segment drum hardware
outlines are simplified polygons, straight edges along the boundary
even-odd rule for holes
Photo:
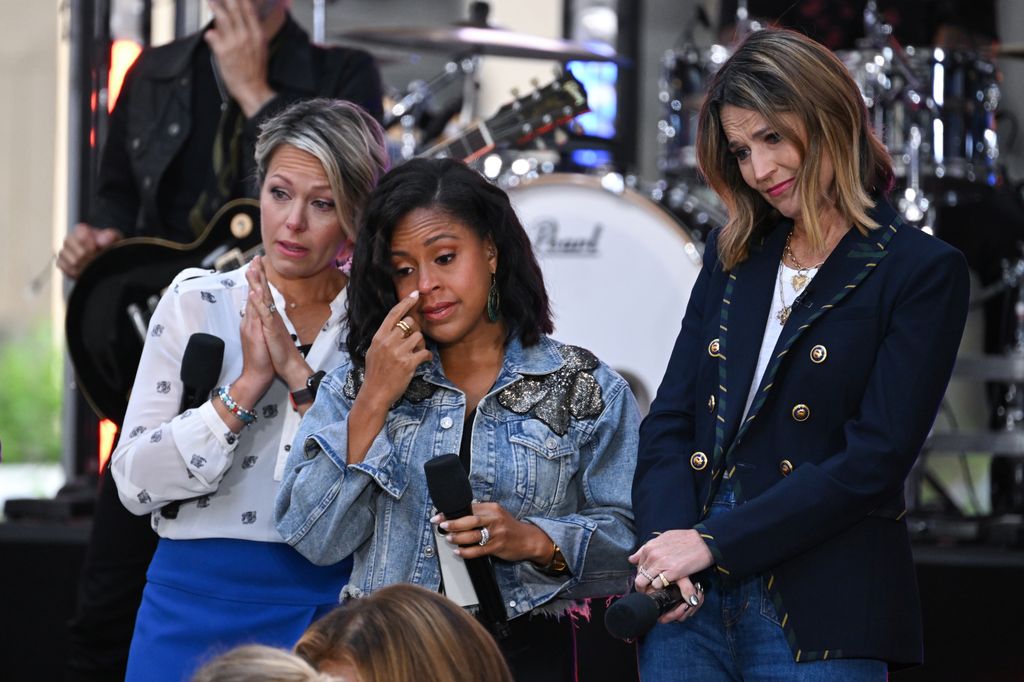
[[[728,220],[726,209],[715,192],[696,177],[678,177],[670,182],[663,179],[649,188],[647,193],[652,199],[666,208],[682,221],[693,237],[703,243],[713,229],[724,227]]]

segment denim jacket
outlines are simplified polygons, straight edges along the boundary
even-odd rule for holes
[[[545,338],[527,348],[515,337],[508,342],[503,365],[493,388],[479,403],[472,427],[470,480],[476,500],[498,502],[511,514],[544,530],[562,550],[570,573],[549,576],[528,561],[512,562],[494,559],[496,577],[510,618],[544,605],[544,612],[561,612],[575,599],[626,592],[632,573],[627,557],[635,542],[630,487],[635,465],[640,414],[626,381],[587,351]],[[349,594],[366,593],[393,583],[408,582],[439,590],[441,577],[430,520],[433,510],[423,471],[424,462],[438,455],[459,453],[466,407],[465,395],[446,378],[436,354],[433,361],[420,366],[404,396],[393,407],[362,463],[346,466],[347,420],[362,374],[348,361],[324,378],[315,402],[302,420],[286,467],[275,510],[278,529],[285,540],[314,563],[330,564],[355,553]]]

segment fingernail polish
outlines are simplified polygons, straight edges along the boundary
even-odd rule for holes
[[[688,599],[689,604],[694,607],[698,605],[699,601],[698,597],[694,594],[695,595],[691,595]]]
[[[413,299],[418,299],[419,295],[419,291],[417,290],[413,290],[410,295],[409,297]]]

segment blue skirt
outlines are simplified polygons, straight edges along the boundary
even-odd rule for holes
[[[352,567],[351,558],[330,566],[315,566],[286,544],[227,539],[175,540],[161,539],[147,573],[147,579],[130,649],[126,681],[131,682],[181,682],[188,679],[205,661],[238,645],[252,642],[291,649],[308,625],[337,605],[341,588],[347,583]]]

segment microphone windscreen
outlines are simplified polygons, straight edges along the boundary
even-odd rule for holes
[[[605,622],[606,630],[614,637],[625,640],[639,637],[645,634],[654,626],[660,614],[659,604],[653,599],[645,594],[634,592],[623,597],[612,604],[605,613]]]
[[[470,506],[472,502],[473,494],[468,475],[458,455],[454,454],[446,454],[431,459],[424,463],[424,469],[428,490],[434,505],[439,511],[447,515],[451,512],[464,509]]]
[[[180,371],[180,379],[185,386],[208,391],[213,388],[219,377],[222,367],[224,351],[224,341],[216,336],[204,333],[193,333],[187,343],[182,360]]]

